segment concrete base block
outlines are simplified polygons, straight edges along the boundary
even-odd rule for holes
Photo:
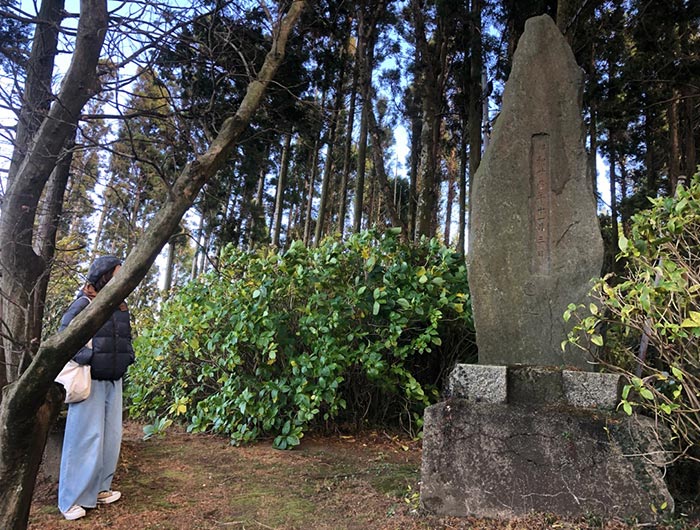
[[[621,376],[617,374],[563,370],[562,374],[563,388],[566,401],[571,406],[586,408],[595,408],[609,410],[614,410],[619,403],[620,383]]]
[[[505,403],[507,398],[507,370],[505,366],[492,366],[472,364],[458,364],[451,373],[448,382],[448,392],[450,396],[462,398],[477,402],[492,403]]]
[[[558,404],[581,408],[592,408],[604,410],[614,410],[619,403],[620,387],[620,374],[614,374],[566,370],[553,366],[514,365],[506,366],[498,366],[471,364],[457,364],[448,378],[447,396],[466,399],[473,402],[501,404],[548,405]]]
[[[422,471],[421,506],[428,511],[443,515],[509,518],[537,511],[575,517],[593,514],[603,516],[634,517],[643,522],[652,522],[657,518],[650,506],[660,507],[666,502],[665,515],[673,511],[674,503],[663,479],[663,450],[657,446],[651,423],[648,419],[589,409],[574,409],[563,406],[542,408],[503,404],[474,403],[464,399],[450,399],[427,408],[425,414]],[[656,462],[647,455],[656,455]]]

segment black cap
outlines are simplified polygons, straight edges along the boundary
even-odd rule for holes
[[[122,261],[118,257],[107,255],[109,256],[103,256],[96,258],[89,268],[87,275],[87,282],[92,285],[95,285],[104,274],[112,270],[117,266],[122,264]]]

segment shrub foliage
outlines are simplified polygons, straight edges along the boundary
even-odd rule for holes
[[[184,287],[163,306],[156,324],[136,339],[137,363],[132,367],[127,391],[132,416],[150,418],[149,435],[177,420],[187,424],[189,430],[228,434],[235,443],[251,441],[263,436],[273,436],[276,448],[294,447],[307,429],[335,421],[401,421],[412,428],[421,426],[422,409],[437,397],[439,379],[462,352],[468,352],[473,326],[464,259],[434,240],[410,246],[401,244],[392,232],[381,237],[373,232],[363,232],[342,243],[328,239],[315,249],[295,242],[283,255],[264,251],[253,254],[231,248],[224,250],[218,272],[211,273]]]
[[[670,427],[674,441],[681,455],[698,455],[700,436],[700,176],[696,176],[688,188],[679,187],[675,196],[651,199],[652,207],[633,216],[628,237],[620,236],[620,258],[626,262],[625,273],[619,278],[608,276],[597,283],[594,294],[603,309],[593,304],[588,307],[570,307],[564,318],[575,315],[579,323],[569,340],[582,346],[604,346],[598,353],[600,360],[610,368],[628,374],[629,384],[624,387],[621,408],[630,415],[636,409],[652,415]],[[587,345],[575,337],[581,330],[591,344]]]

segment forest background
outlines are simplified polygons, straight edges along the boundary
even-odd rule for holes
[[[680,175],[693,175],[699,158],[700,6],[692,1],[626,1],[322,1],[310,3],[290,32],[284,53],[274,54],[282,14],[305,2],[109,2],[95,72],[88,63],[82,86],[61,69],[61,57],[80,57],[81,24],[97,18],[90,10],[100,2],[68,3],[44,0],[41,5],[5,0],[0,19],[1,97],[5,113],[0,181],[3,198],[2,281],[3,411],[8,408],[10,389],[32,359],[50,349],[59,316],[75,294],[91,257],[105,252],[134,256],[167,206],[177,199],[179,176],[195,173],[230,125],[228,118],[246,103],[256,80],[269,74],[268,61],[284,57],[257,108],[201,191],[193,195],[194,207],[179,225],[157,235],[168,243],[159,271],[142,258],[129,297],[147,364],[136,374],[171,387],[173,373],[148,371],[169,357],[179,370],[175,391],[159,401],[134,377],[133,412],[150,415],[152,432],[164,428],[171,417],[187,414],[192,428],[226,432],[238,440],[252,439],[252,429],[275,434],[277,446],[295,445],[310,420],[331,418],[349,403],[335,397],[359,365],[364,371],[351,387],[361,389],[368,378],[388,373],[410,402],[426,404],[449,363],[461,355],[474,355],[461,339],[470,335],[469,301],[462,257],[468,251],[469,183],[487,146],[514,51],[528,17],[546,13],[556,20],[586,75],[583,102],[591,184],[601,203],[601,227],[607,247],[605,271],[620,271],[616,252],[634,238],[632,216],[651,206],[648,198],[673,196]],[[234,371],[214,355],[234,345],[224,335],[206,344],[189,332],[212,335],[208,300],[247,299],[262,324],[284,330],[283,336],[252,331],[242,359],[227,359],[254,379],[282,353],[294,369],[255,394],[270,400],[263,406],[241,387],[214,403],[200,402],[194,414],[192,385],[202,390],[210,380],[225,386],[231,379],[211,370]],[[330,372],[313,374],[318,393],[288,384],[319,364],[308,352],[341,321],[352,321],[366,331],[343,330],[347,349],[361,356],[321,365]],[[33,207],[23,207],[14,193],[32,155],[52,161]],[[49,107],[67,112],[59,145],[37,144]],[[321,314],[311,293],[319,289],[352,313],[330,312],[332,319],[322,326],[303,317]],[[366,333],[405,357],[387,362],[383,351],[358,348]],[[228,418],[231,408],[256,421],[222,425],[204,414],[215,408]],[[355,422],[368,401],[382,403],[382,388],[371,398],[357,393]],[[277,414],[279,396],[290,394],[293,413]],[[301,337],[306,348],[291,359],[290,337]],[[606,189],[598,185],[597,160],[607,168]],[[418,426],[415,407],[406,413],[409,431]],[[270,320],[270,309],[295,316],[290,320]],[[31,210],[29,225],[6,222]],[[269,307],[270,299],[304,304]],[[86,319],[107,308],[94,303]],[[126,291],[127,280],[104,296]],[[181,316],[178,323],[157,321],[170,315]],[[415,377],[428,371],[429,388]],[[137,410],[146,401],[156,403],[156,409]],[[443,325],[462,325],[447,336]],[[66,91],[77,86],[75,97],[62,99]],[[350,292],[332,291],[343,284],[355,288]],[[241,309],[221,306],[226,317]],[[232,331],[238,341],[246,322]],[[415,301],[429,298],[437,303],[424,306]],[[238,282],[258,274],[256,284]],[[213,358],[197,358],[205,349]],[[199,372],[186,372],[193,361]]]

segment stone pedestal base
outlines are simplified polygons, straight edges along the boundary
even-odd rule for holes
[[[667,514],[673,510],[673,502],[662,477],[663,450],[656,445],[651,424],[644,418],[631,417],[604,410],[576,408],[562,403],[554,406],[535,406],[519,403],[488,403],[452,398],[428,408],[425,414],[422,469],[421,506],[428,511],[444,515],[508,518],[536,511],[568,516],[598,515],[637,518],[641,521],[655,520],[652,505],[660,511],[663,504]]]
[[[61,457],[66,417],[65,413],[61,413],[56,422],[49,431],[39,472],[39,478],[47,482],[54,483],[58,483],[59,477]]]

